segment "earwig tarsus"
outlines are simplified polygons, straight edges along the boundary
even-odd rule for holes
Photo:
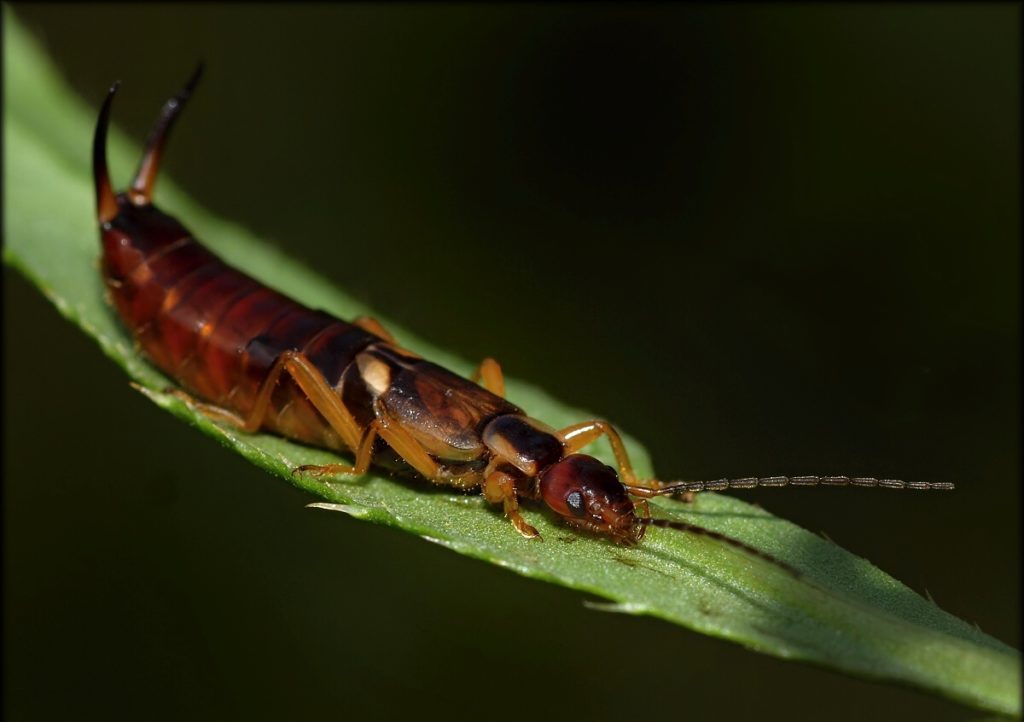
[[[567,524],[628,544],[638,543],[650,525],[708,536],[796,573],[789,565],[736,539],[689,523],[649,516],[648,498],[725,489],[793,485],[843,485],[922,489],[951,489],[953,484],[922,484],[849,477],[787,477],[668,483],[637,478],[618,432],[606,421],[590,420],[557,430],[533,418],[505,399],[502,370],[494,359],[484,359],[471,382],[402,348],[376,320],[364,317],[349,323],[302,305],[228,265],[201,245],[184,226],[150,202],[164,146],[174,123],[201,75],[201,65],[180,93],[166,103],[149,138],[138,171],[127,192],[114,195],[106,166],[106,134],[117,83],[110,90],[101,109],[94,139],[93,160],[102,248],[102,272],[110,300],[147,358],[181,385],[176,393],[210,417],[252,433],[261,429],[312,445],[354,454],[354,463],[299,467],[295,472],[317,475],[364,474],[372,463],[404,467],[433,482],[466,490],[480,489],[486,501],[500,505],[520,535],[539,539],[539,534],[519,512],[519,499],[541,500]],[[604,435],[611,444],[618,470],[578,451]]]

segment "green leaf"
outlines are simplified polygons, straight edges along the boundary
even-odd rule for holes
[[[602,610],[651,615],[776,656],[807,661],[857,675],[916,686],[994,713],[1020,714],[1020,654],[947,613],[867,562],[814,535],[758,508],[726,496],[704,494],[690,507],[666,499],[656,504],[658,515],[679,518],[736,537],[785,561],[803,572],[799,581],[770,564],[715,541],[668,530],[652,529],[639,547],[627,548],[567,531],[538,508],[525,512],[545,537],[544,543],[523,539],[484,500],[373,476],[345,483],[326,483],[289,473],[295,465],[333,462],[334,456],[266,435],[248,435],[218,426],[162,391],[170,382],[140,357],[104,299],[96,264],[98,248],[88,153],[97,109],[85,106],[68,91],[54,67],[4,6],[5,118],[4,130],[5,260],[30,278],[67,318],[91,335],[153,402],[221,441],[256,464],[324,500],[315,506],[394,526],[467,555],[611,600]],[[227,260],[304,302],[347,318],[369,310],[238,225],[211,216],[165,178],[159,189],[161,206],[177,216]],[[593,415],[564,406],[530,384],[508,380],[509,398],[552,425],[565,425]],[[141,150],[114,128],[109,152],[115,178],[125,178]],[[464,374],[471,367],[384,320],[409,348]],[[634,441],[626,440],[640,473],[650,472],[649,458]],[[610,462],[606,448],[594,452]]]

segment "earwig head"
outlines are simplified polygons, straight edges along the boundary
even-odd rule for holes
[[[652,518],[645,514],[638,516],[626,488],[620,481],[614,469],[587,455],[573,453],[552,465],[539,474],[539,492],[545,503],[572,525],[614,538],[618,543],[631,544],[639,542],[648,526],[671,529],[714,539],[775,565],[795,577],[799,577],[799,572],[790,565],[763,551],[730,536],[676,519]]]
[[[545,503],[572,525],[614,537],[618,541],[628,543],[638,541],[642,527],[637,522],[634,506],[614,469],[592,457],[581,454],[572,454],[551,465],[539,475],[539,492]]]

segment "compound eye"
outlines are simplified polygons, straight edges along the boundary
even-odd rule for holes
[[[582,493],[578,490],[571,491],[566,497],[565,502],[567,507],[575,516],[580,517],[584,516],[586,512],[584,500]]]

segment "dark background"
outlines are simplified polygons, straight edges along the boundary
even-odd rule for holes
[[[786,473],[846,473],[960,483],[956,495],[853,490],[763,490],[745,496],[838,542],[1003,641],[1019,644],[1019,411],[1019,5],[429,6],[15,6],[17,15],[42,39],[77,92],[95,104],[115,77],[124,80],[114,120],[141,140],[161,103],[203,57],[209,70],[166,155],[166,170],[206,206],[276,242],[391,319],[472,360],[494,354],[510,375],[533,380],[567,402],[595,410],[644,441],[664,476],[699,478]],[[389,529],[302,508],[310,500],[163,413],[129,388],[122,373],[18,276],[5,269],[4,709],[10,719],[276,719],[584,716],[588,718],[971,719],[976,713],[929,696],[770,658],[660,622],[588,611],[579,593],[524,579]]]

